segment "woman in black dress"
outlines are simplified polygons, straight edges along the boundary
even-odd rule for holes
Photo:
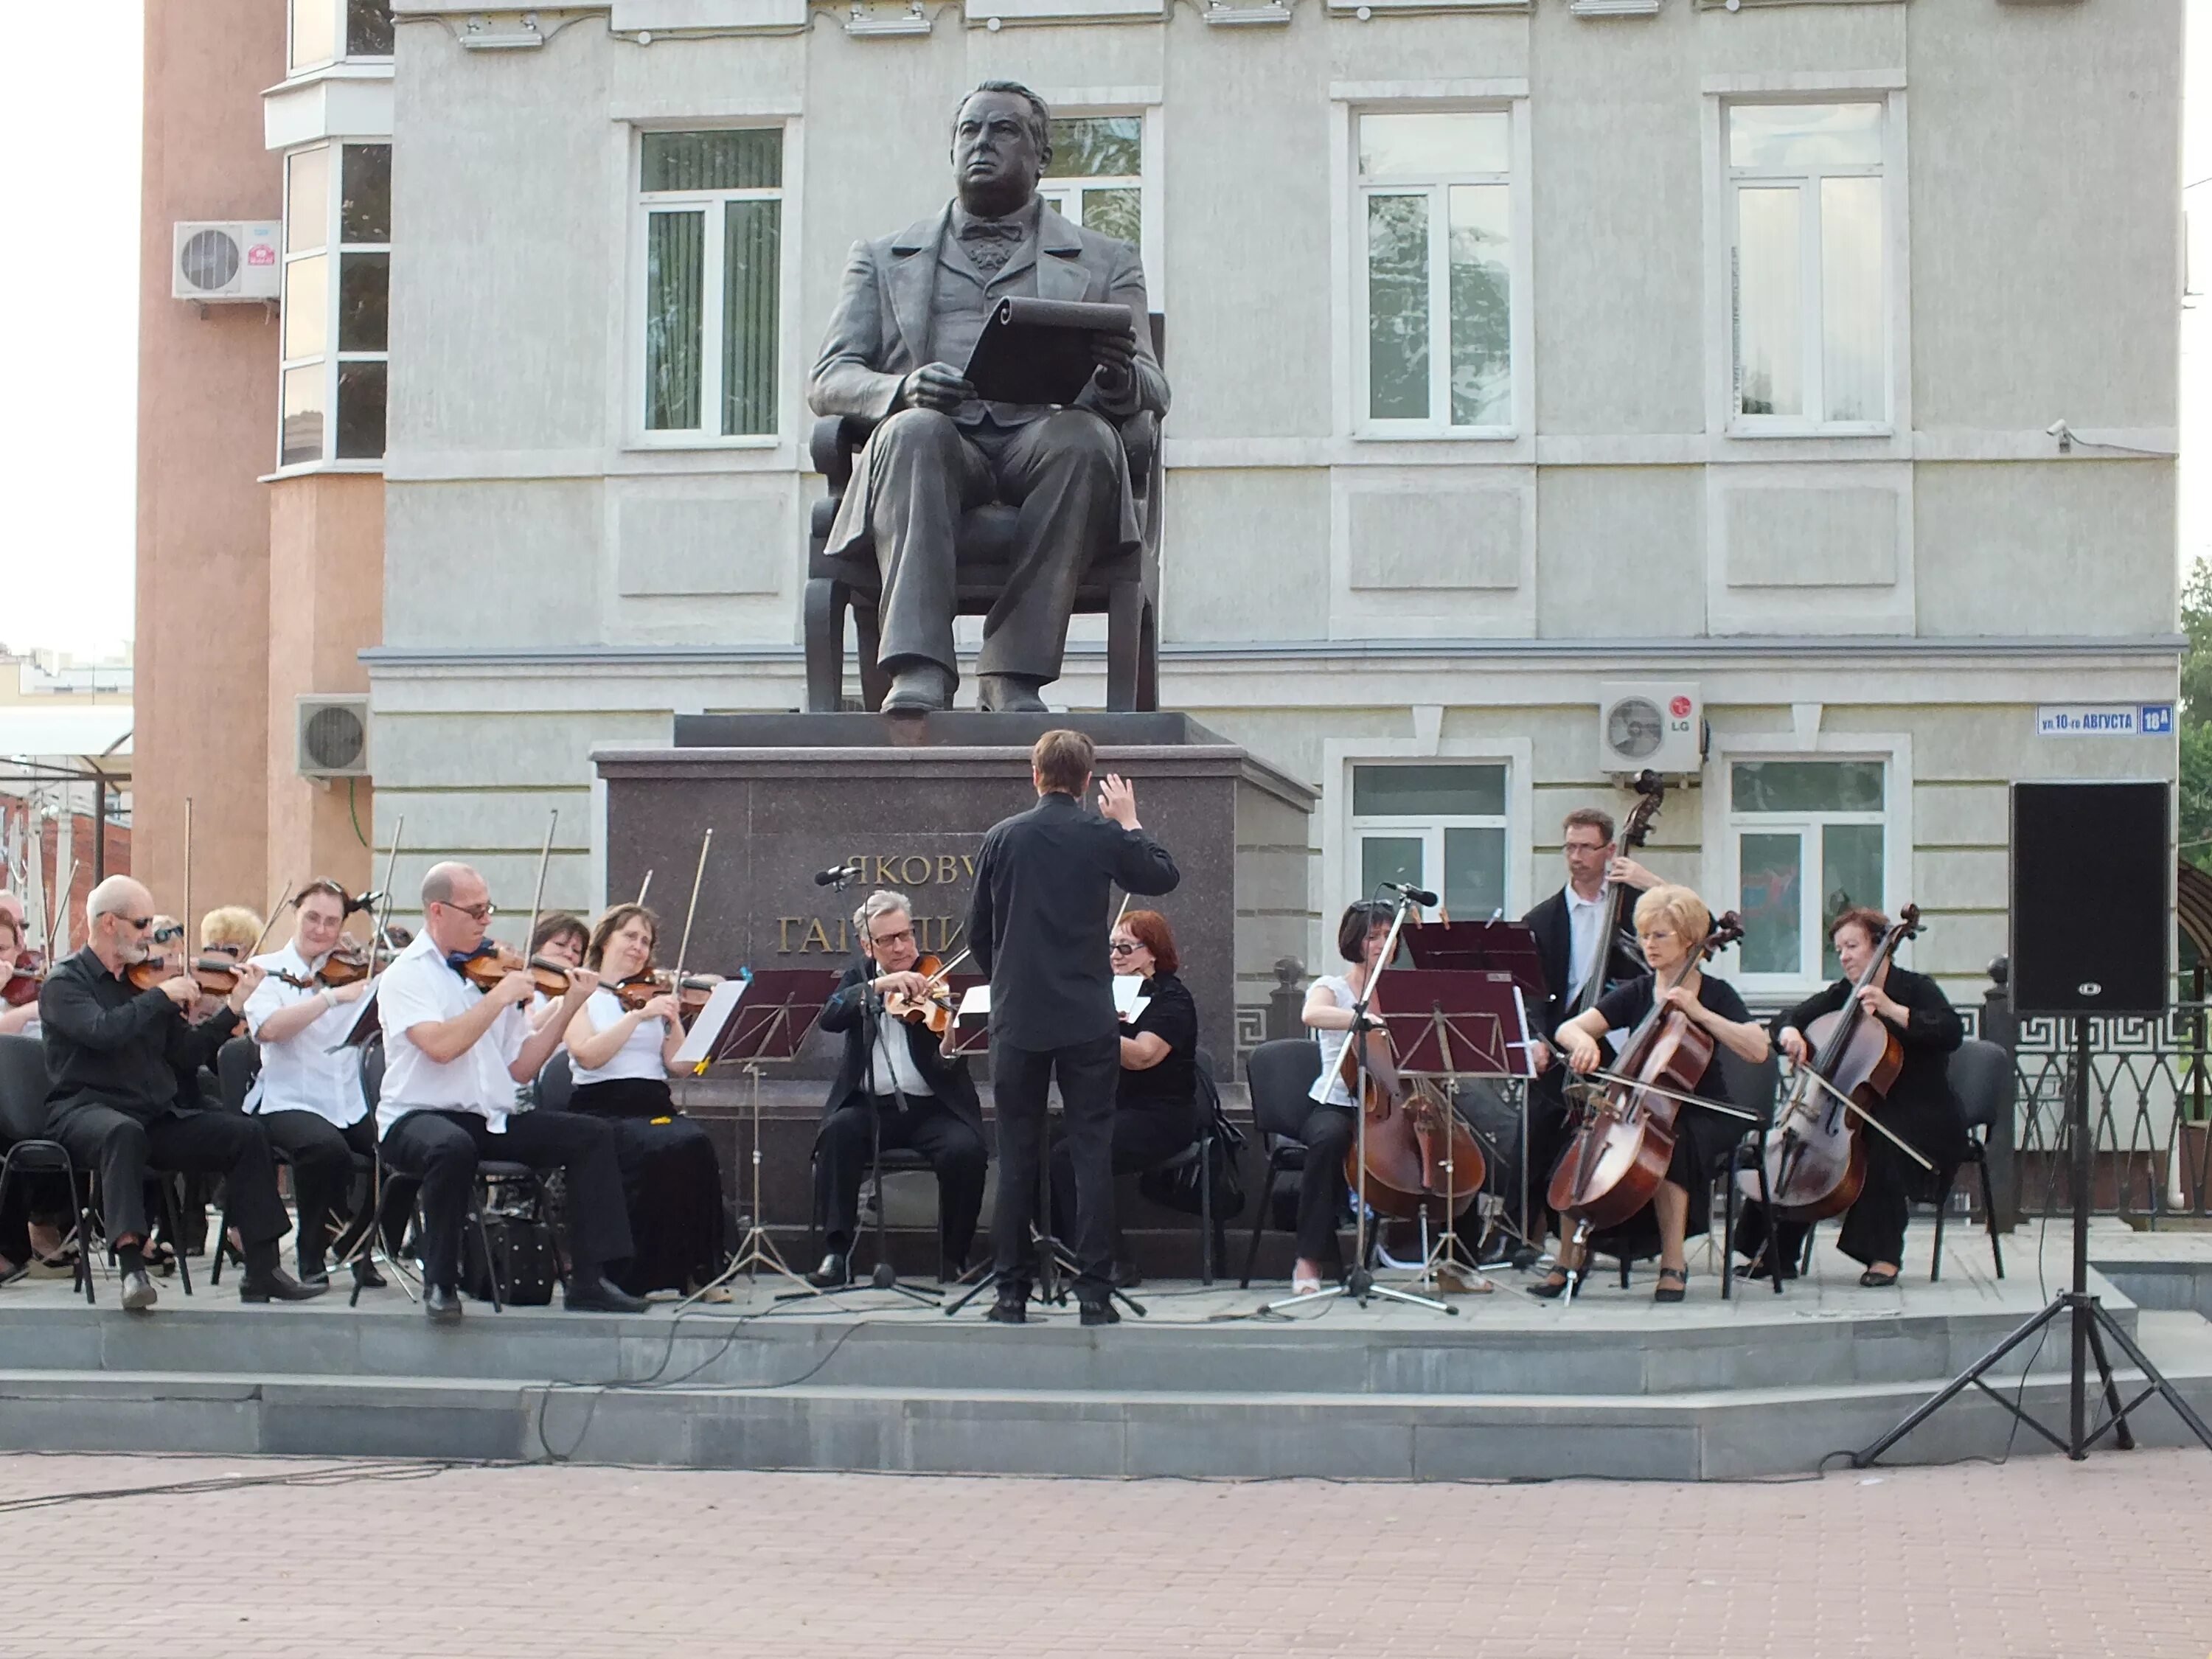
[[[1866,1013],[1889,1027],[1904,1054],[1898,1077],[1872,1115],[1943,1170],[1955,1167],[1964,1152],[1965,1127],[1948,1080],[1948,1057],[1964,1040],[1963,1023],[1936,981],[1890,963],[1856,995]],[[1862,1127],[1867,1170],[1860,1196],[1844,1216],[1836,1248],[1863,1266],[1860,1285],[1878,1289],[1895,1284],[1914,1186],[1935,1184],[1882,1132]],[[1838,915],[1830,930],[1843,972],[1841,979],[1773,1020],[1775,1042],[1792,1061],[1803,1065],[1814,1054],[1805,1030],[1820,1016],[1841,1011],[1891,927],[1887,918],[1872,908],[1856,906]],[[1737,1247],[1753,1260],[1739,1273],[1760,1279],[1778,1268],[1785,1279],[1795,1276],[1810,1223],[1780,1221],[1770,1231],[1765,1210],[1754,1200],[1746,1206],[1736,1232]]]
[[[1572,1071],[1587,1074],[1601,1064],[1600,1038],[1607,1030],[1634,1030],[1658,1001],[1680,1011],[1712,1037],[1717,1047],[1707,1068],[1688,1092],[1726,1105],[1729,1098],[1720,1051],[1723,1047],[1756,1065],[1771,1051],[1767,1031],[1753,1021],[1733,986],[1703,973],[1699,965],[1713,926],[1710,910],[1686,886],[1664,884],[1648,890],[1635,905],[1634,922],[1650,973],[1616,987],[1588,1012],[1560,1026],[1556,1037]],[[1684,1103],[1678,1110],[1674,1158],[1650,1205],[1649,1221],[1656,1227],[1660,1262],[1656,1302],[1680,1302],[1686,1290],[1686,1238],[1708,1228],[1714,1162],[1742,1133],[1738,1120]],[[1565,1238],[1551,1274],[1531,1289],[1539,1297],[1556,1297],[1587,1271],[1582,1264],[1587,1249]]]
[[[1109,945],[1115,975],[1142,976],[1145,1006],[1133,1022],[1124,1023],[1120,1038],[1121,1071],[1113,1131],[1113,1171],[1117,1176],[1144,1171],[1178,1154],[1195,1140],[1197,1018],[1194,999],[1176,973],[1181,960],[1166,918],[1154,910],[1131,910],[1113,927]],[[1071,1147],[1064,1138],[1054,1148],[1050,1167],[1054,1231],[1063,1237],[1075,1218],[1076,1184]],[[1130,1288],[1140,1281],[1127,1256],[1117,1221],[1113,1245],[1115,1283]]]
[[[636,904],[623,904],[605,913],[590,933],[583,965],[600,973],[603,982],[575,1012],[565,1035],[574,1086],[569,1109],[601,1117],[612,1123],[635,1249],[631,1259],[609,1270],[609,1278],[632,1295],[705,1285],[720,1272],[726,1249],[720,1160],[705,1129],[677,1110],[668,1083],[669,1064],[684,1038],[675,997],[665,993],[629,1010],[611,987],[650,969],[658,924],[653,913]]]

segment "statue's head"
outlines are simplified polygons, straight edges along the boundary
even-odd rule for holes
[[[1033,198],[1051,156],[1049,111],[1042,100],[1028,88],[1012,81],[988,80],[965,96],[954,114],[951,149],[956,188],[963,206],[971,213],[988,217],[1001,216],[1023,208]]]

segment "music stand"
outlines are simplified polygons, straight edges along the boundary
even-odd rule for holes
[[[842,976],[837,969],[783,969],[751,974],[744,982],[732,1006],[726,1005],[721,1029],[707,1036],[696,1063],[700,1071],[717,1063],[741,1063],[750,1080],[752,1200],[749,1227],[725,1270],[678,1305],[679,1310],[742,1273],[755,1279],[763,1266],[807,1290],[804,1279],[784,1261],[763,1224],[760,1091],[763,1066],[787,1063],[794,1058]],[[699,1036],[696,1024],[685,1047],[692,1047]],[[703,1023],[713,1004],[698,1017]],[[732,982],[715,988],[718,995]]]

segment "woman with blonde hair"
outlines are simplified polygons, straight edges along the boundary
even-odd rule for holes
[[[1724,1048],[1754,1064],[1766,1060],[1770,1048],[1767,1030],[1754,1021],[1734,987],[1701,971],[1705,946],[1713,929],[1711,912],[1696,893],[1685,886],[1662,884],[1645,891],[1635,906],[1634,922],[1650,972],[1615,987],[1584,1013],[1560,1025],[1556,1040],[1571,1070],[1585,1075],[1601,1067],[1600,1038],[1608,1030],[1636,1029],[1657,1004],[1679,1011],[1714,1040],[1713,1057],[1688,1093],[1723,1104],[1729,1103],[1721,1052]],[[1708,1228],[1715,1160],[1741,1134],[1739,1121],[1686,1103],[1679,1107],[1673,1158],[1646,1213],[1630,1220],[1613,1237],[1631,1252],[1656,1229],[1660,1266],[1655,1302],[1683,1301],[1687,1284],[1686,1238]],[[1588,1244],[1566,1237],[1548,1278],[1531,1288],[1538,1297],[1554,1297],[1585,1276]]]

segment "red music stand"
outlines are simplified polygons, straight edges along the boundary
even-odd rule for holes
[[[805,1281],[782,1260],[763,1224],[761,1184],[760,1083],[763,1066],[786,1063],[794,1058],[842,979],[840,969],[773,969],[748,975],[744,991],[720,1031],[711,1036],[701,1069],[715,1063],[740,1063],[750,1079],[752,1203],[750,1225],[728,1267],[713,1281],[685,1299],[685,1306],[710,1289],[743,1273],[756,1279],[762,1266],[805,1289]]]
[[[1541,1006],[1550,995],[1533,929],[1522,923],[1502,921],[1429,923],[1404,932],[1403,940],[1415,969],[1501,971],[1510,974],[1522,988],[1530,1005]]]

